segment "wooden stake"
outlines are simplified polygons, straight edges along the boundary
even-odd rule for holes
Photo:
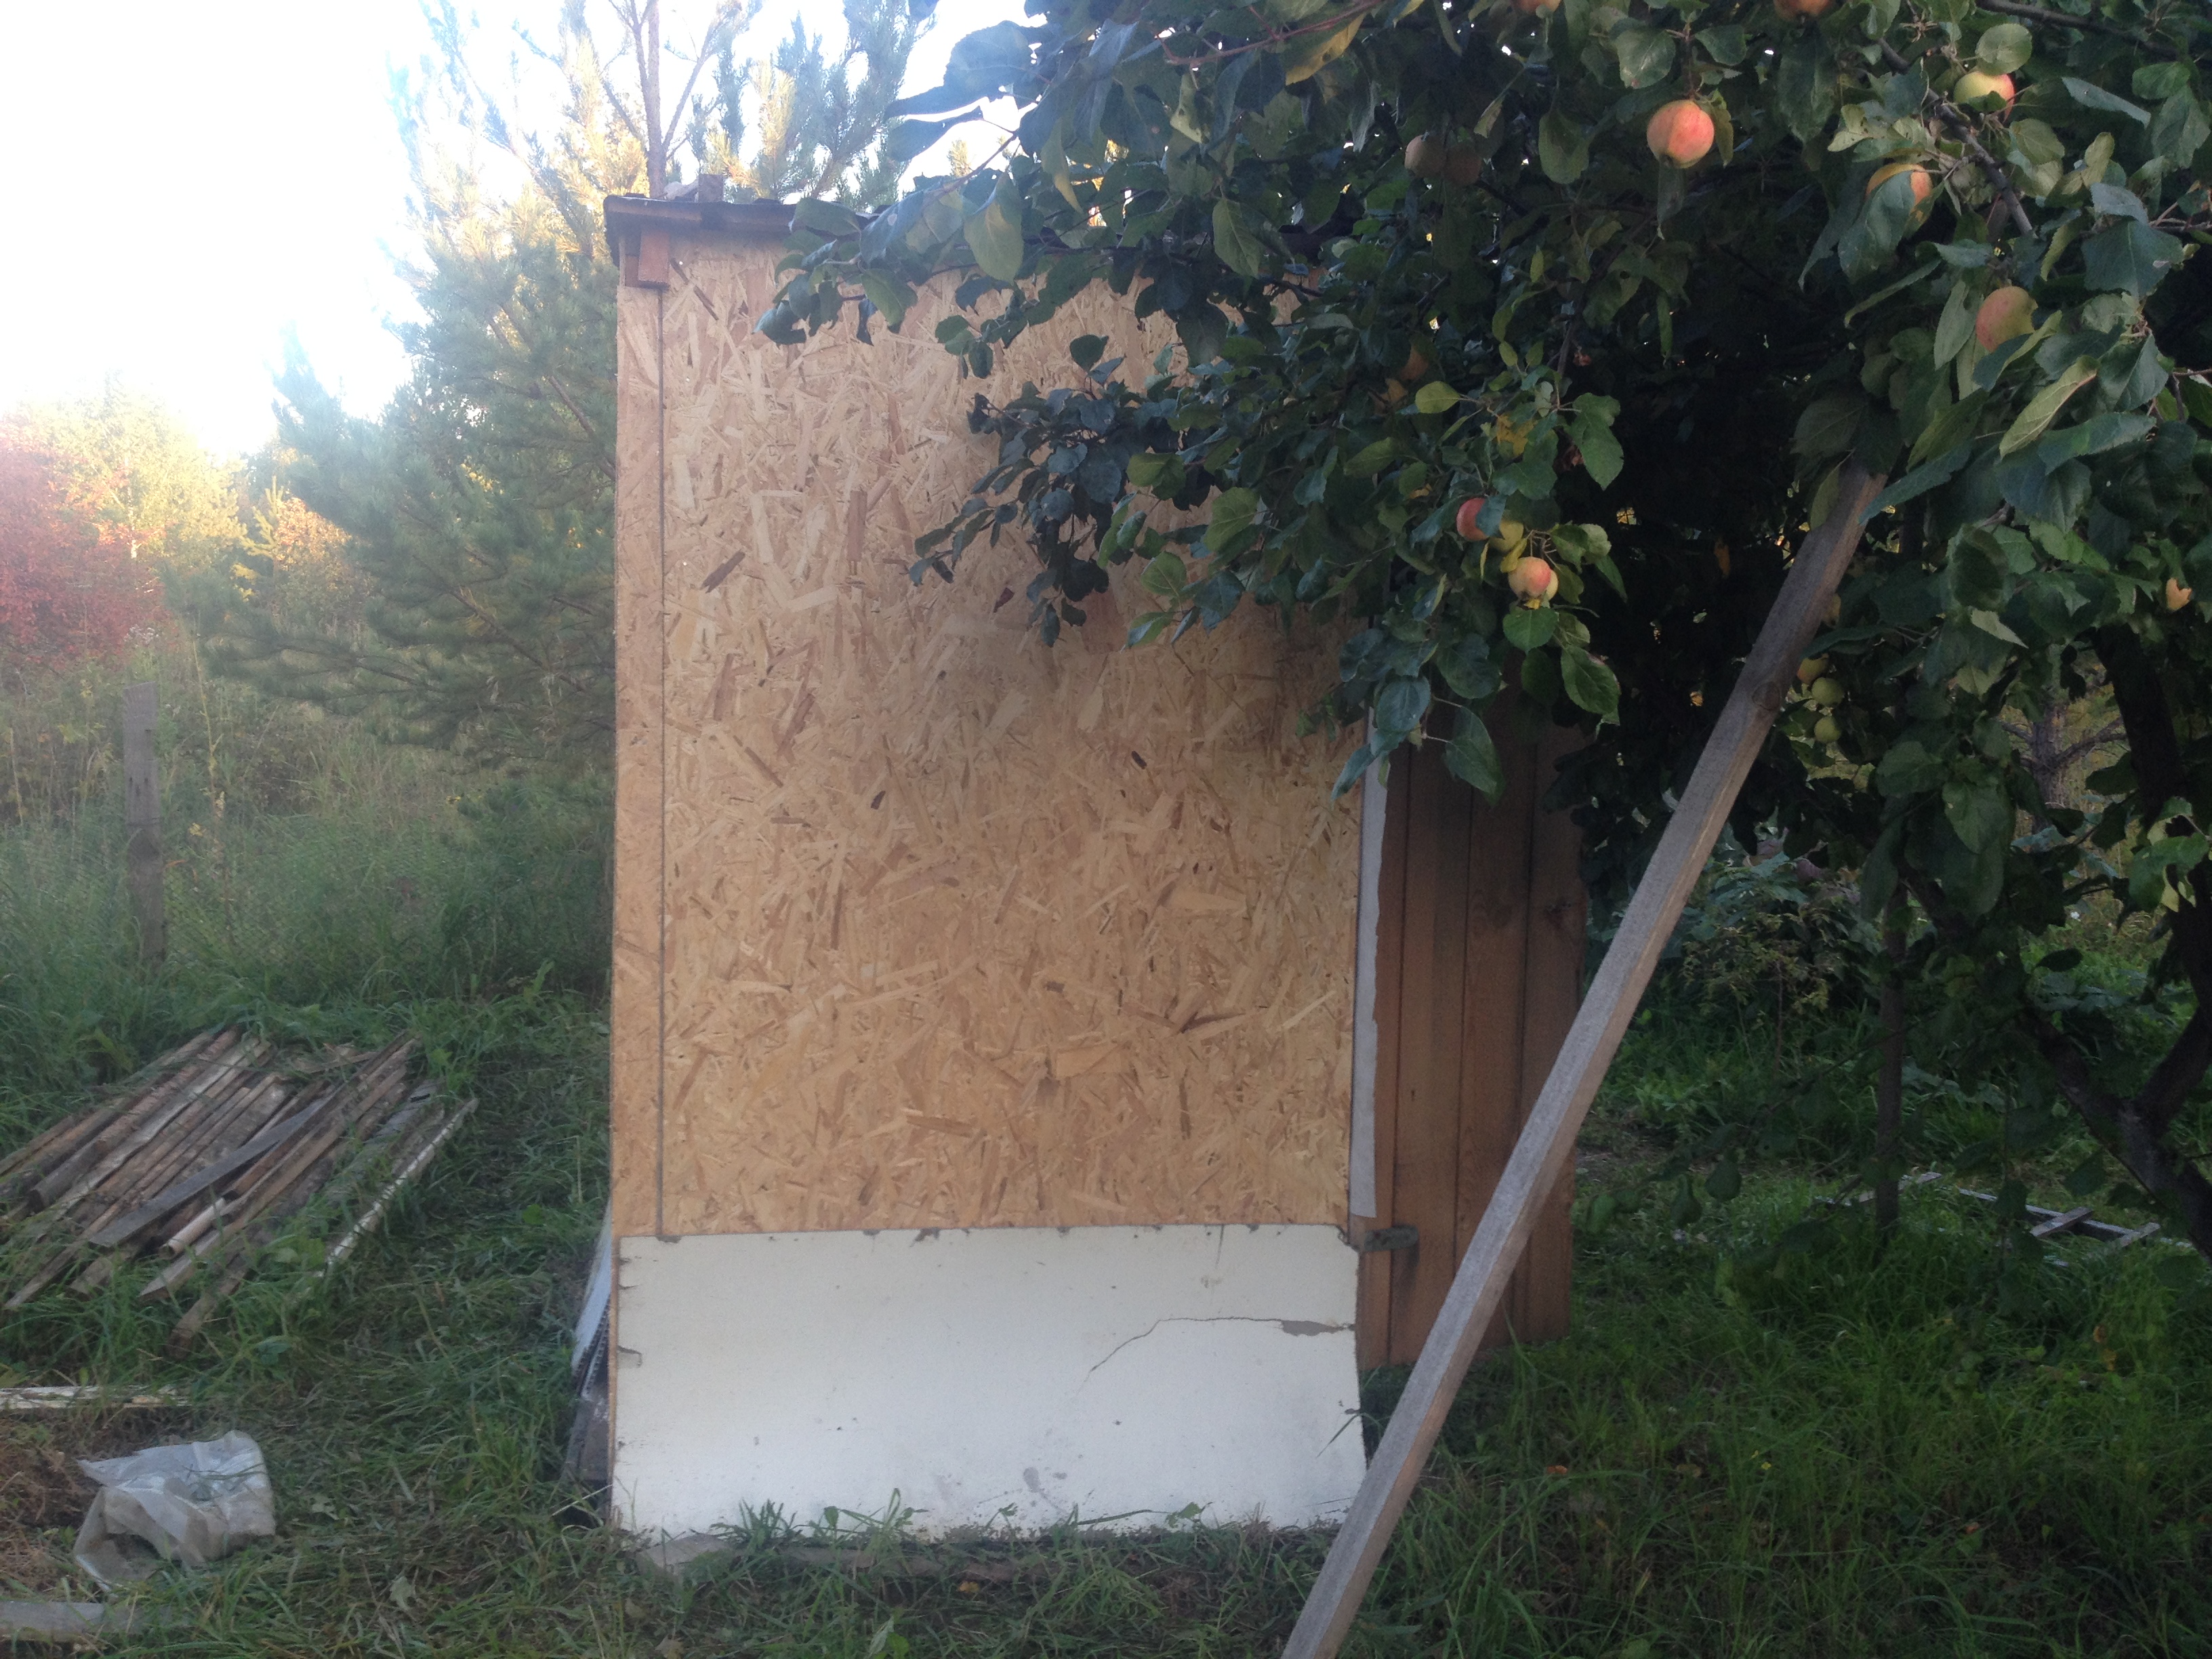
[[[167,934],[162,881],[164,859],[155,744],[158,688],[153,681],[127,686],[124,702],[124,748],[128,886],[139,935],[141,963],[149,967],[160,966],[166,956]]]
[[[1861,517],[1884,484],[1853,460],[1845,465],[1831,514],[1804,542],[1522,1131],[1351,1508],[1285,1650],[1285,1659],[1333,1659],[1340,1649],[1391,1534],[1419,1479],[1468,1368],[1523,1251],[1540,1205],[1566,1169],[1577,1133],[1667,944],[1861,538]]]

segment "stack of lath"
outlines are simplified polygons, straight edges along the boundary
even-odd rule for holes
[[[74,1273],[73,1288],[89,1294],[140,1255],[167,1258],[139,1295],[164,1296],[199,1273],[206,1290],[177,1327],[176,1342],[190,1341],[220,1300],[243,1282],[257,1255],[302,1210],[319,1198],[334,1215],[362,1199],[361,1214],[329,1253],[340,1255],[377,1217],[395,1186],[415,1173],[451,1133],[472,1103],[453,1106],[433,1083],[408,1084],[414,1041],[405,1037],[370,1054],[339,1048],[308,1055],[286,1053],[234,1027],[199,1036],[158,1061],[130,1091],[58,1124],[0,1162],[0,1273],[14,1281],[11,1310]]]

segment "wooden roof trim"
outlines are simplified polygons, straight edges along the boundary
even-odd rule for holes
[[[604,221],[609,247],[620,266],[624,285],[659,289],[666,287],[671,236],[677,232],[745,240],[779,240],[790,234],[793,209],[787,204],[764,201],[733,202],[695,198],[653,198],[633,195],[614,195],[605,199]]]

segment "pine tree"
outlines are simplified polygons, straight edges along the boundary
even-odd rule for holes
[[[389,737],[568,769],[604,767],[612,725],[613,314],[617,274],[599,230],[602,198],[612,193],[665,194],[683,168],[726,171],[763,194],[826,193],[853,203],[884,199],[898,174],[878,140],[921,24],[902,0],[850,0],[842,55],[798,29],[769,64],[738,67],[735,50],[758,0],[720,0],[687,46],[663,41],[659,0],[609,0],[615,45],[605,44],[584,0],[568,0],[550,41],[521,32],[501,78],[482,68],[491,55],[449,0],[429,13],[437,51],[395,98],[412,167],[418,259],[404,269],[422,317],[397,328],[414,367],[407,383],[375,421],[349,416],[295,351],[279,376],[287,489],[346,533],[345,550],[368,594],[360,629],[302,629],[249,582],[196,592],[192,609],[216,665],[270,689],[373,720]],[[538,129],[517,114],[547,81],[560,86],[559,118]],[[486,183],[501,169],[520,170],[520,185],[502,194]],[[750,101],[758,143],[741,164]]]

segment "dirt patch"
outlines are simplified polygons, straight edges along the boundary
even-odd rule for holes
[[[180,1412],[126,1411],[100,1413],[62,1413],[0,1416],[0,1595],[46,1595],[60,1589],[64,1577],[75,1572],[68,1553],[96,1487],[78,1467],[77,1459],[112,1457],[155,1444],[191,1438],[191,1414]]]
[[[1671,1154],[1674,1148],[1670,1139],[1634,1122],[1595,1118],[1587,1121],[1576,1150],[1576,1167],[1579,1190],[1588,1194],[1638,1179]]]

